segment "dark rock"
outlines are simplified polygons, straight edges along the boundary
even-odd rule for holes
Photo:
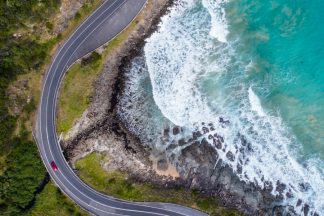
[[[202,145],[204,146],[209,145],[209,143],[204,137],[201,142],[201,146]]]
[[[222,136],[218,136],[218,138],[220,141],[220,142],[224,143],[224,138]]]
[[[273,209],[273,214],[271,215],[276,216],[283,216],[284,208],[283,206],[275,206]]]
[[[196,140],[198,138],[202,136],[201,132],[199,131],[195,131],[197,132],[193,132],[193,139]]]
[[[228,151],[226,155],[226,156],[229,160],[233,162],[235,158],[234,154],[230,151]]]
[[[173,128],[173,135],[176,135],[180,133],[180,128],[177,126]]]
[[[290,191],[286,193],[286,197],[289,198],[293,198],[293,193],[292,195],[291,191]]]
[[[224,138],[216,133],[214,135],[215,139],[216,137],[220,142],[224,143]]]
[[[239,163],[242,164],[243,164],[243,162],[240,158],[239,160]]]
[[[177,146],[173,143],[169,145],[166,150],[171,150],[176,148]]]
[[[237,167],[237,172],[238,174],[242,174],[242,167],[238,162]]]
[[[206,127],[203,127],[202,129],[204,134],[208,133],[209,131],[210,130]]]
[[[300,191],[305,192],[309,190],[310,185],[307,183],[300,183],[299,186]]]
[[[209,139],[213,139],[213,135],[209,135],[208,138]]]
[[[247,146],[247,150],[251,152],[253,151],[251,143],[248,143]]]
[[[185,138],[184,140],[183,138],[178,141],[179,146],[182,146],[186,144]]]
[[[170,129],[169,128],[165,128],[167,129],[164,129],[163,135],[165,136],[169,136]]]
[[[302,200],[300,199],[298,199],[296,206],[297,207],[301,205],[302,204]]]
[[[308,204],[304,204],[303,211],[305,216],[307,216],[309,212],[310,208]]]
[[[240,153],[244,153],[244,148],[241,148],[239,149]]]
[[[276,191],[278,191],[281,195],[286,188],[286,185],[282,183],[281,184],[278,180],[276,183],[277,184],[276,187]]]
[[[160,170],[164,171],[168,169],[168,163],[166,159],[160,159],[162,160],[158,160],[157,165],[157,169]]]
[[[245,146],[247,145],[247,141],[245,137],[242,135],[238,135],[240,136],[240,140],[242,145]]]
[[[217,149],[221,149],[222,147],[222,143],[217,139],[213,139],[213,143],[214,145]]]
[[[186,158],[190,158],[200,164],[204,164],[204,166],[210,167],[214,167],[215,164],[218,158],[218,154],[216,150],[210,145],[206,139],[203,139],[200,144],[200,145],[197,145],[197,143],[199,144],[199,142],[196,141],[195,143],[189,146],[188,146],[182,150],[182,154],[181,157]]]
[[[267,181],[265,181],[264,184],[264,189],[267,191],[271,192],[273,190],[273,186],[271,182]]]
[[[219,120],[219,122],[223,124],[227,124],[230,123],[229,120],[224,120],[224,118],[220,117]]]

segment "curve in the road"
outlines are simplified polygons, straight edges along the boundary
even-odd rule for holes
[[[70,167],[63,155],[57,136],[55,124],[56,106],[58,92],[65,73],[70,66],[78,59],[109,41],[124,29],[136,16],[146,3],[146,0],[106,0],[95,12],[84,21],[58,51],[45,78],[38,114],[37,123],[35,130],[35,136],[41,156],[46,167],[53,180],[60,189],[80,206],[89,212],[96,215],[173,215],[177,216],[184,215],[205,215],[205,214],[193,209],[169,203],[136,203],[119,200],[100,193],[90,187],[80,180]],[[53,171],[50,164],[54,160],[58,167],[58,171]]]

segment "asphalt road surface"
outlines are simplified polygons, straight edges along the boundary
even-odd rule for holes
[[[145,5],[146,0],[106,0],[89,18],[85,20],[67,41],[61,47],[57,53],[45,78],[38,114],[36,129],[34,134],[37,142],[42,159],[51,177],[58,187],[69,197],[80,206],[92,214],[97,215],[138,215],[142,216],[151,215],[187,215],[198,216],[206,214],[189,208],[173,204],[165,203],[136,203],[119,200],[100,193],[91,188],[80,180],[70,167],[63,155],[56,132],[55,121],[57,98],[58,91],[62,80],[67,69],[78,59],[104,44],[115,36],[125,28],[134,18]],[[53,160],[59,169],[54,172],[50,164]]]

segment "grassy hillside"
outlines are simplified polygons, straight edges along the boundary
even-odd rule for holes
[[[62,199],[63,195],[58,194],[53,185],[45,187],[43,192],[40,187],[46,175],[46,171],[39,156],[37,147],[33,140],[31,133],[32,124],[39,98],[42,77],[58,43],[67,37],[80,22],[97,7],[101,0],[87,0],[66,29],[62,34],[58,34],[53,31],[56,16],[60,13],[61,0],[0,0],[0,7],[0,215],[22,215],[32,213],[36,215],[48,215],[44,208],[42,213],[42,208],[51,201],[57,212],[52,208],[51,215],[61,215],[84,214],[80,209],[71,202],[67,203],[68,199]]]
[[[133,180],[125,173],[118,171],[108,172],[102,168],[102,163],[107,162],[107,156],[99,153],[93,153],[77,161],[75,165],[82,180],[94,188],[98,190],[118,198],[133,201],[165,202],[176,203],[201,210],[213,216],[233,216],[242,215],[235,210],[222,207],[216,198],[210,198],[199,194],[194,191],[188,190],[184,188],[168,189],[162,188],[146,183],[137,182]]]
[[[56,38],[46,41],[41,42],[36,34],[29,34],[30,29],[29,25],[33,23],[39,23],[48,22],[47,18],[56,12],[59,6],[59,1],[53,0],[42,1],[36,0],[24,1],[14,0],[0,1],[0,103],[0,117],[1,121],[0,128],[0,166],[1,174],[0,179],[1,183],[0,194],[0,214],[11,215],[18,215],[28,208],[33,201],[35,192],[38,186],[42,181],[45,175],[45,169],[38,155],[36,145],[30,141],[30,136],[24,127],[18,134],[14,134],[17,124],[18,116],[10,112],[9,107],[10,99],[7,91],[9,84],[15,80],[18,75],[39,69],[44,63],[48,55],[47,53],[56,41]],[[16,104],[28,116],[35,106],[34,101],[30,99],[29,103]]]

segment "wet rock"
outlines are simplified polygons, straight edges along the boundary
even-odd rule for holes
[[[310,185],[307,183],[300,183],[299,186],[300,191],[305,192],[309,190]]]
[[[298,199],[296,206],[297,207],[301,205],[302,204],[302,200],[300,199]]]
[[[166,159],[160,159],[162,160],[158,160],[157,163],[157,169],[159,170],[166,171],[168,168],[168,163]]]
[[[247,146],[247,150],[251,152],[253,151],[253,149],[251,143],[248,143]]]
[[[244,153],[244,148],[241,148],[239,149],[240,153]]]
[[[204,146],[209,145],[209,143],[204,137],[201,142],[201,145]]]
[[[273,214],[271,215],[276,216],[283,216],[284,208],[283,206],[275,206],[273,209]]]
[[[198,138],[202,136],[201,132],[199,131],[195,131],[197,132],[193,132],[193,139],[196,140]]]
[[[290,191],[286,193],[286,197],[289,198],[293,198],[293,193],[292,195],[291,191]]]
[[[286,185],[278,181],[275,183],[277,184],[276,187],[276,191],[280,193],[281,195],[283,193],[286,188]]]
[[[177,147],[176,144],[173,143],[169,145],[166,150],[171,150],[176,148]]]
[[[310,208],[308,204],[304,204],[303,209],[304,215],[307,216],[309,212]]]
[[[240,139],[242,146],[246,146],[247,145],[247,141],[245,137],[243,135],[239,135],[240,137]]]
[[[169,136],[170,130],[171,129],[167,128],[165,129],[164,130],[163,135],[165,136]]]
[[[213,143],[216,148],[218,149],[222,149],[222,143],[217,139],[213,139]]]
[[[238,162],[237,167],[237,172],[238,174],[242,174],[242,164],[241,166]]]
[[[220,141],[220,142],[224,143],[224,138],[222,136],[218,136],[218,138]]]
[[[182,146],[186,144],[185,138],[184,140],[183,138],[178,141],[179,146]]]
[[[215,164],[218,158],[218,154],[216,150],[210,145],[206,139],[203,139],[200,143],[197,141],[193,144],[183,149],[182,152],[181,157],[186,159],[190,158],[190,159],[195,161],[200,164],[209,167],[214,167]]]
[[[238,160],[240,164],[243,164],[243,161],[240,159]]]
[[[234,154],[230,151],[228,151],[226,155],[226,156],[229,160],[233,162],[235,159],[235,158]]]
[[[180,128],[177,126],[173,128],[173,135],[176,135],[180,133]]]
[[[220,141],[222,143],[224,143],[224,138],[216,133],[215,132],[214,137]]]
[[[202,130],[203,130],[203,134],[205,134],[209,132],[209,129],[207,127],[203,127]]]
[[[208,139],[213,139],[213,135],[210,134],[208,137]]]
[[[269,181],[265,181],[264,184],[264,189],[267,191],[271,192],[273,190],[273,186],[271,182]]]
[[[219,120],[220,123],[225,124],[229,124],[230,123],[229,120],[226,120],[222,117],[220,117]]]

